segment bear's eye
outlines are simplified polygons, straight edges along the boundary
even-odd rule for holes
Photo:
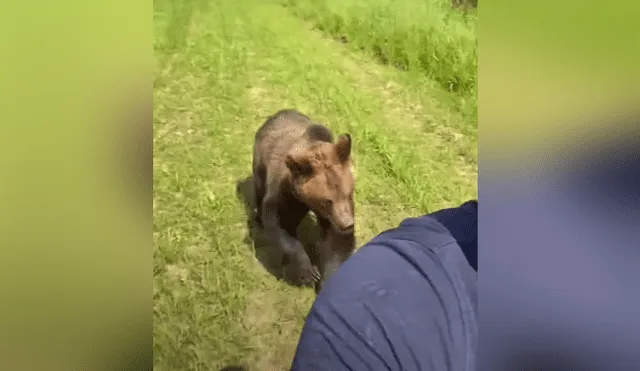
[[[298,166],[297,171],[299,175],[306,177],[311,176],[313,173],[313,167],[309,165],[305,164]]]
[[[332,206],[333,202],[333,201],[329,199],[325,199],[324,201],[323,199],[323,204],[326,208],[330,208]]]

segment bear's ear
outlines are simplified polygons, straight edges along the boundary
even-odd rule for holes
[[[307,156],[301,155],[302,154],[288,153],[285,159],[285,163],[287,167],[292,173],[294,177],[307,176],[311,175],[313,171],[311,164]]]
[[[340,161],[344,162],[348,161],[350,157],[351,151],[352,140],[350,134],[344,134],[339,137],[337,142],[335,146],[336,146],[336,151]]]

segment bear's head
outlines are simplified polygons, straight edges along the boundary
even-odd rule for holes
[[[318,216],[330,221],[332,228],[339,233],[354,233],[354,199],[355,179],[352,171],[351,148],[351,136],[347,134],[342,134],[335,144],[326,142],[315,143],[305,148],[294,148],[287,156],[285,162],[291,174],[291,183],[295,197],[306,205]]]

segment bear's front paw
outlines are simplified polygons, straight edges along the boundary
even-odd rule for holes
[[[299,279],[301,284],[305,286],[313,286],[322,279],[319,271],[317,267],[310,264],[309,262],[308,266],[301,267],[300,272]]]
[[[317,267],[312,265],[309,259],[305,259],[297,260],[292,261],[288,264],[293,277],[292,277],[299,285],[304,286],[312,287],[316,283],[320,281],[321,275]]]

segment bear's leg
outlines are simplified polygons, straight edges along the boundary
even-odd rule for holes
[[[352,254],[355,249],[355,236],[353,233],[349,234],[339,234],[331,230],[331,226],[328,220],[318,217],[318,223],[321,229],[321,242],[315,246],[318,250],[316,254],[319,258],[318,264],[321,278],[315,285],[316,294],[318,294],[324,284]]]
[[[318,216],[317,217],[318,225],[319,225],[321,232],[321,239],[325,239],[327,235],[331,228],[330,221],[322,217]]]
[[[284,252],[282,261],[283,265],[294,269],[294,274],[296,279],[300,284],[308,286],[320,279],[320,274],[318,268],[313,266],[309,257],[304,248],[287,248]],[[303,219],[308,212],[308,208],[299,202],[291,200],[280,210],[280,222],[282,227],[287,233],[291,237],[298,241],[297,234],[297,229]]]
[[[292,237],[297,238],[297,229],[300,224],[302,220],[308,212],[308,208],[304,206],[304,205],[297,201],[288,201],[280,210],[280,221],[281,225],[286,232]]]
[[[258,225],[262,227],[262,205],[264,198],[266,190],[265,175],[264,166],[255,170],[253,175],[254,195],[256,212],[255,215],[255,220]]]

